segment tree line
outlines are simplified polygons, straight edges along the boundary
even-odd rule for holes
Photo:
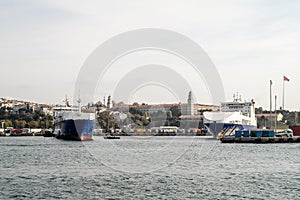
[[[180,118],[181,114],[181,109],[177,106],[173,106],[167,110],[146,111],[141,111],[138,106],[134,107],[131,107],[126,111],[113,110],[101,112],[98,113],[97,118],[99,124],[101,128],[105,129],[112,128],[121,128],[125,125],[131,125],[135,128],[147,128],[165,126],[176,126],[178,127],[189,128],[189,124],[186,124],[186,127],[184,125]],[[128,116],[122,120],[115,119],[112,112],[118,111]],[[203,123],[202,120],[199,124],[199,128],[202,128]]]
[[[1,107],[0,110],[0,118],[1,126],[4,125],[4,128],[8,127],[21,128],[51,128],[52,126],[52,121],[53,119],[51,115],[47,114],[46,114],[41,110],[35,110],[35,111],[27,106],[26,108],[22,108],[16,111],[14,109],[10,108]]]

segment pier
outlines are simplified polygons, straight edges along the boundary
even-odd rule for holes
[[[224,137],[219,140],[223,143],[300,143],[300,137],[298,136],[296,137]]]

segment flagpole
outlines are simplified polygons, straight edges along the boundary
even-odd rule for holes
[[[275,132],[276,134],[277,124],[277,114],[276,109],[277,105],[276,107],[277,101],[277,95],[275,95],[275,106],[274,104],[275,108],[274,111],[275,109],[274,113],[275,111]]]
[[[272,80],[270,80],[270,130],[272,126],[271,114],[272,116]]]
[[[283,78],[283,91],[282,104],[282,108],[284,111],[284,103],[285,89],[285,81]]]
[[[283,93],[282,104],[282,108],[284,111],[284,105],[285,91],[285,81],[288,81],[289,83],[290,79],[285,76],[283,76]]]

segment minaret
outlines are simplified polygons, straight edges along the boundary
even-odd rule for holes
[[[194,115],[194,101],[192,93],[192,91],[190,91],[188,95],[187,106],[187,115]]]
[[[107,109],[111,109],[112,107],[112,100],[110,95],[108,96],[107,105]]]

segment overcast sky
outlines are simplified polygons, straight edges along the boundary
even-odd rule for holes
[[[45,0],[0,0],[0,64],[1,68],[0,91],[0,96],[34,101],[44,103],[60,103],[65,95],[72,96],[77,75],[84,62],[93,50],[108,39],[123,32],[141,28],[156,28],[172,30],[185,35],[199,44],[206,52],[214,63],[222,79],[225,93],[227,100],[232,100],[233,93],[238,91],[246,99],[254,99],[257,105],[269,109],[269,79],[273,80],[273,93],[278,95],[278,108],[282,101],[282,94],[283,74],[291,80],[286,85],[285,108],[292,110],[300,110],[300,21],[300,1],[294,0],[264,0],[192,1],[144,1],[140,0],[122,1],[107,1]],[[137,98],[146,102],[157,101],[159,96],[152,94],[155,100]],[[198,96],[198,103],[209,103],[208,99]]]

